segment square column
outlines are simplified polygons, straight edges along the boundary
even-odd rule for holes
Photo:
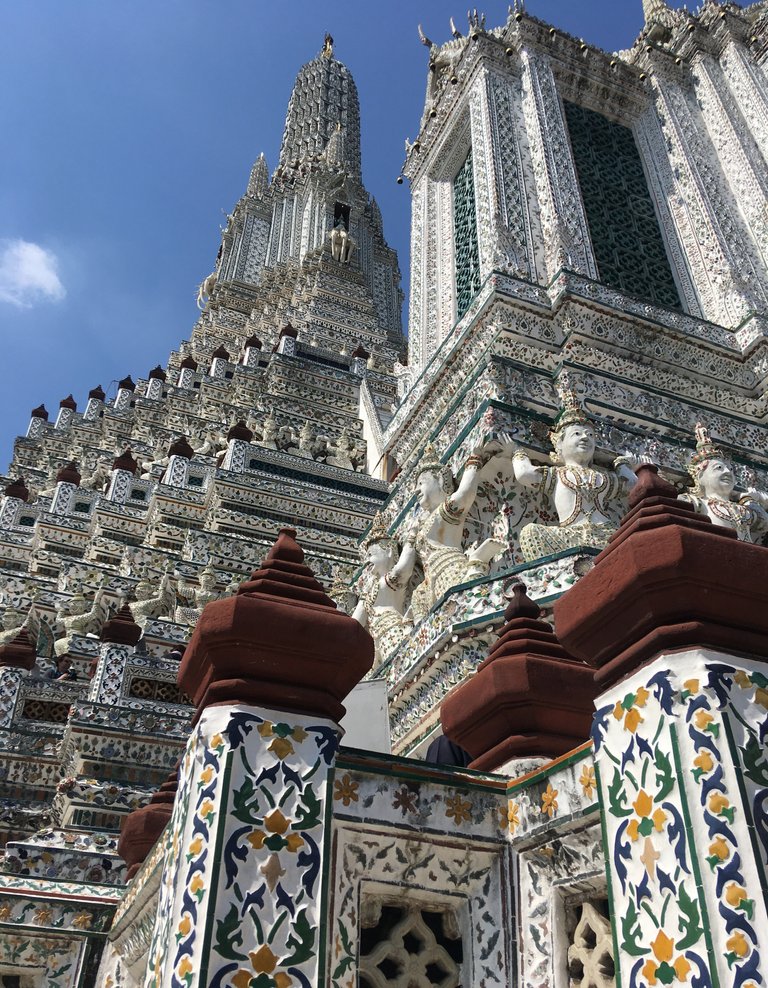
[[[181,767],[179,788],[170,823],[163,836],[165,856],[158,914],[149,954],[146,988],[215,986],[288,988],[292,985],[317,985],[321,963],[320,923],[323,894],[324,835],[328,783],[340,733],[338,726],[330,720],[274,711],[248,704],[236,704],[205,709],[191,737]]]
[[[598,699],[594,726],[595,762],[603,813],[606,860],[616,943],[616,960],[623,984],[756,984],[768,956],[768,914],[766,910],[766,864],[768,860],[768,770],[765,741],[768,731],[768,678],[765,665],[709,649],[694,648],[660,656],[629,678],[612,687]]]

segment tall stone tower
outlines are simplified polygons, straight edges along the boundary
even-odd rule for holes
[[[733,503],[754,487],[767,491],[765,333],[768,298],[766,87],[764,65],[765,16],[759,3],[745,9],[706,2],[696,16],[658,2],[644,4],[646,22],[633,47],[617,54],[603,53],[514,7],[505,25],[488,29],[479,15],[441,46],[423,37],[429,51],[428,88],[420,133],[408,148],[405,171],[413,196],[408,371],[412,384],[384,436],[386,457],[401,469],[385,512],[390,535],[406,537],[429,499],[414,491],[426,460],[438,461],[459,483],[474,455],[498,451],[473,483],[478,492],[451,538],[468,556],[491,535],[506,546],[485,570],[456,560],[450,576],[435,577],[428,622],[417,636],[406,635],[382,671],[391,681],[393,735],[401,753],[423,752],[438,728],[438,706],[457,681],[477,664],[493,641],[484,631],[505,605],[497,575],[516,573],[536,596],[561,592],[590,562],[578,558],[577,544],[595,551],[606,541],[585,531],[576,503],[591,504],[594,520],[614,527],[626,501],[605,499],[614,482],[627,493],[627,465],[646,459],[658,464],[690,495],[689,467],[700,422],[732,467]],[[602,493],[582,487],[582,473],[558,479],[549,471],[553,425],[579,419],[579,407],[595,432],[596,450],[590,468],[623,459]],[[490,582],[445,592],[485,573]],[[499,454],[503,447],[517,456],[515,468]],[[435,447],[425,455],[426,436]],[[749,537],[762,539],[759,525]]]
[[[5,847],[5,875],[28,876],[29,895],[54,894],[34,883],[42,876],[77,884],[71,908],[40,916],[43,930],[62,924],[75,937],[56,954],[63,981],[94,985],[95,945],[126,874],[115,847],[121,820],[166,781],[186,740],[192,708],[176,683],[180,655],[205,604],[231,594],[263,557],[282,526],[295,528],[315,575],[328,587],[345,585],[358,563],[357,541],[389,490],[373,471],[379,455],[369,438],[386,428],[398,385],[392,371],[403,346],[398,260],[384,239],[380,209],[362,184],[359,99],[350,71],[334,57],[330,37],[319,55],[301,69],[290,97],[279,163],[270,180],[265,159],[259,157],[223,231],[213,271],[199,287],[200,319],[165,364],[142,375],[132,368],[111,396],[96,386],[82,405],[70,394],[51,418],[42,404],[33,411],[26,436],[18,438],[0,496],[0,664],[3,770],[0,786],[0,840]],[[30,957],[17,957],[17,967],[35,963],[37,941],[30,941]],[[8,957],[0,945],[0,973]]]

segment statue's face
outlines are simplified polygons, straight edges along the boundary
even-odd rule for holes
[[[394,564],[394,551],[392,547],[386,543],[382,542],[377,542],[370,545],[366,554],[366,564],[371,566],[375,572],[384,576]]]
[[[731,465],[720,459],[712,459],[707,464],[705,468],[699,473],[698,480],[699,487],[705,497],[714,496],[728,500],[735,486],[735,478]]]
[[[595,451],[595,438],[594,429],[589,424],[573,423],[564,429],[559,445],[559,451],[564,463],[575,463],[581,465],[591,462]]]
[[[85,613],[88,609],[88,602],[83,598],[72,598],[69,604],[69,613],[73,615],[79,615]]]
[[[213,574],[207,573],[203,573],[200,577],[200,585],[202,589],[209,591],[215,586],[216,582],[216,578]]]
[[[135,595],[137,600],[142,601],[148,599],[152,594],[152,587],[147,585],[142,585],[140,582],[135,588]]]
[[[435,472],[431,472],[425,471],[420,474],[417,482],[417,486],[420,504],[424,508],[432,508],[438,506],[443,499],[443,491],[440,476]]]

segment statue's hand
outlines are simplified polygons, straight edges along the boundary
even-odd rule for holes
[[[515,453],[519,448],[513,437],[512,433],[508,432],[503,432],[499,438],[499,448],[496,455],[505,458],[512,459]]]
[[[626,451],[615,459],[613,465],[615,470],[624,465],[636,472],[641,466],[648,465],[652,465],[653,461],[649,457],[635,454],[629,451]]]
[[[768,507],[768,494],[753,487],[748,487],[747,492],[750,499],[753,500],[763,507]]]
[[[474,451],[478,455],[487,454],[488,459],[497,456],[511,459],[518,448],[514,438],[520,430],[516,428],[511,431],[502,431],[485,446]]]
[[[418,515],[414,515],[411,520],[406,531],[405,542],[414,542],[418,535],[420,527],[419,524]]]

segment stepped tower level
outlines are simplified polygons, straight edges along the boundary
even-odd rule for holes
[[[33,411],[26,435],[19,438],[0,492],[0,740],[4,767],[0,784],[0,842],[5,847],[4,876],[25,876],[32,894],[56,897],[64,885],[32,886],[44,874],[67,885],[74,898],[66,909],[43,910],[44,926],[67,928],[74,939],[59,944],[58,967],[91,986],[96,945],[125,881],[125,867],[115,848],[122,819],[168,780],[189,732],[190,700],[176,684],[180,656],[205,603],[231,595],[264,555],[283,525],[296,530],[313,571],[326,587],[348,581],[358,564],[358,540],[389,491],[373,470],[379,455],[369,438],[385,429],[396,397],[394,367],[403,348],[398,260],[384,239],[379,207],[362,185],[358,97],[351,73],[336,57],[329,37],[321,53],[302,68],[290,99],[279,162],[271,178],[263,155],[254,164],[246,189],[227,219],[213,270],[199,287],[199,320],[167,362],[141,377],[133,367],[111,396],[96,386],[84,403],[69,394],[51,417],[43,405]],[[10,967],[40,966],[43,947],[34,942]],[[14,946],[0,936],[0,981]]]
[[[411,184],[412,208],[409,362],[403,397],[383,440],[389,467],[400,471],[381,523],[391,536],[411,541],[433,584],[428,594],[414,589],[418,614],[407,591],[401,608],[420,630],[403,638],[382,669],[390,683],[395,751],[418,754],[439,729],[437,708],[454,685],[490,648],[481,615],[499,614],[505,605],[498,576],[517,572],[534,596],[556,596],[590,564],[624,511],[638,461],[653,460],[694,500],[688,468],[700,422],[732,467],[733,501],[767,489],[768,144],[767,17],[764,4],[704,3],[696,14],[647,0],[643,30],[632,47],[611,55],[536,19],[515,3],[505,24],[493,28],[477,13],[444,44],[426,37],[428,86],[419,134],[406,147],[404,175]],[[426,461],[448,478],[444,491],[467,483],[453,504],[455,528],[425,527],[441,498],[423,493]],[[565,426],[594,433],[594,454],[563,457]],[[484,568],[472,554],[491,536],[505,546]],[[442,539],[457,549],[452,570],[450,552],[436,550]]]

